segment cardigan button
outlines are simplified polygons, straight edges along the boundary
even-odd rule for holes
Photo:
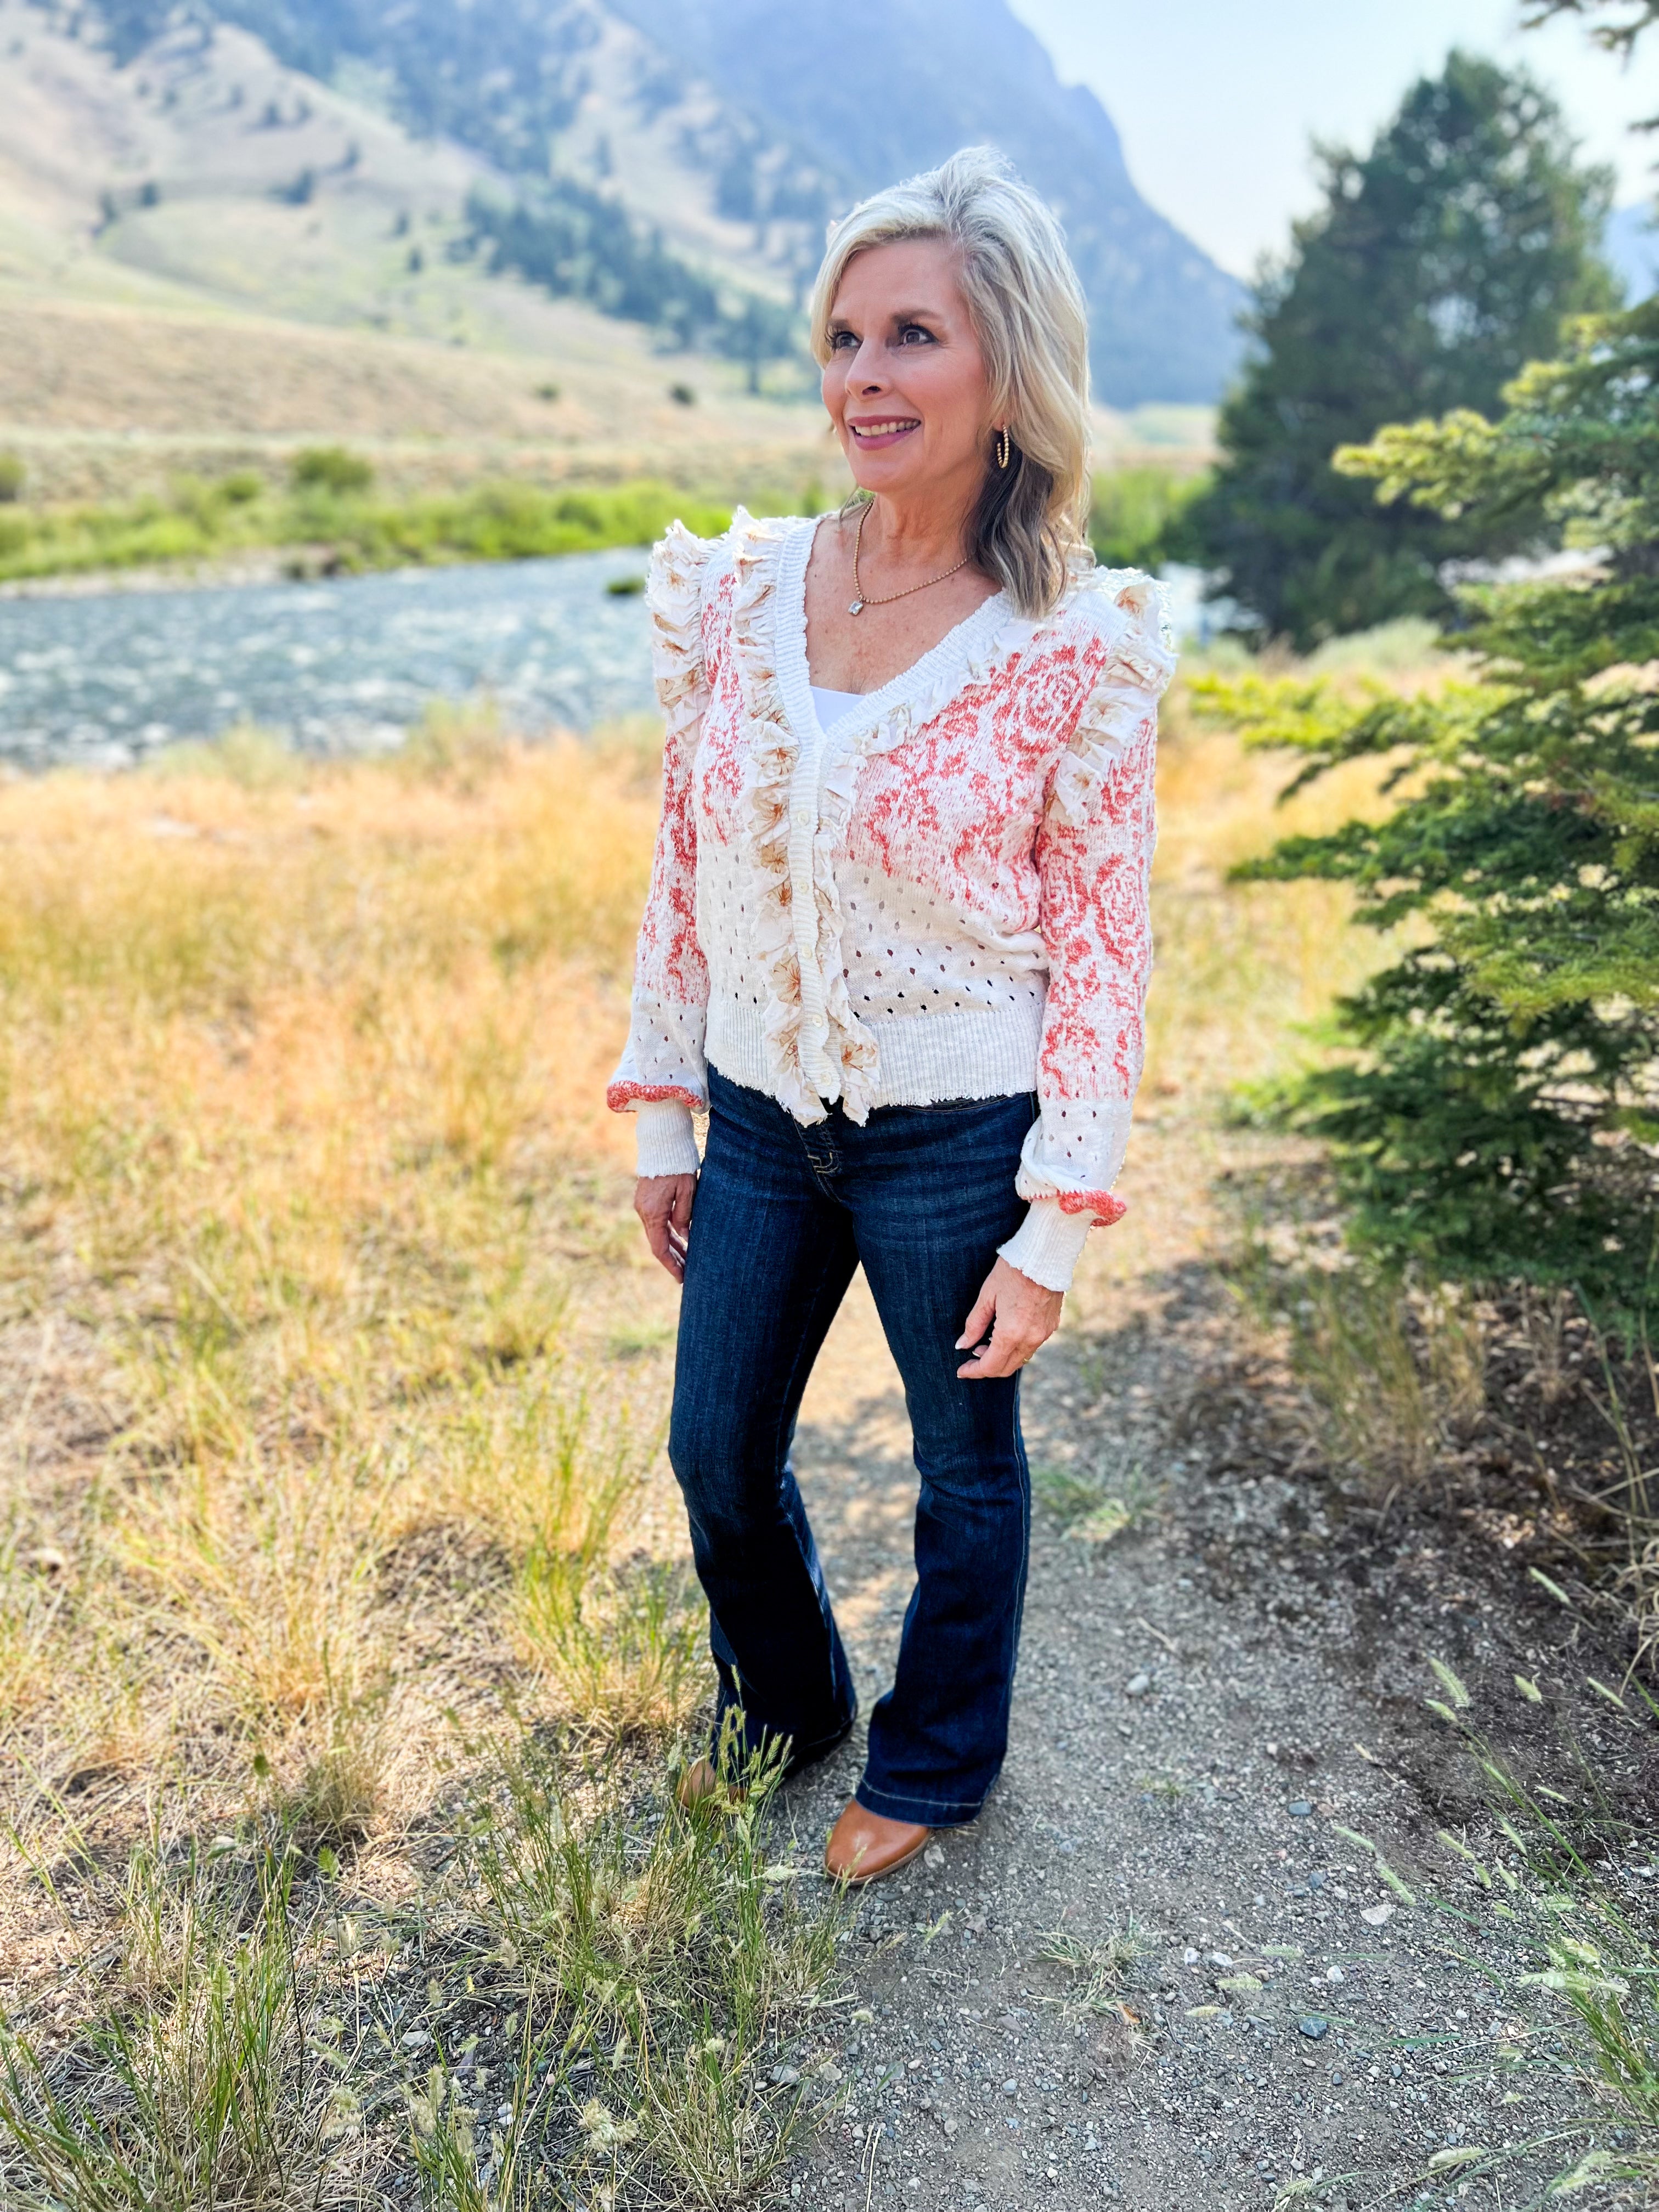
[[[804,806],[794,808],[793,818],[795,824],[801,827],[810,827],[813,818],[811,810]]]

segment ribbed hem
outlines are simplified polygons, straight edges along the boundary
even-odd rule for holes
[[[645,1101],[634,1109],[636,1133],[636,1174],[643,1178],[699,1172],[701,1164],[696,1145],[692,1112],[680,1100]]]
[[[1038,987],[1008,1004],[979,1010],[878,1018],[866,1024],[877,1042],[878,1058],[872,1104],[875,1106],[922,1106],[961,1099],[1002,1097],[1036,1091],[1046,991]],[[763,1016],[752,1004],[716,1000],[709,1006],[706,1047],[707,1059],[733,1083],[771,1094],[773,1088],[765,1058]]]
[[[1013,1237],[999,1248],[1000,1255],[1025,1277],[1044,1287],[1063,1293],[1069,1289],[1093,1218],[1089,1213],[1065,1213],[1057,1198],[1031,1201],[1025,1221]]]

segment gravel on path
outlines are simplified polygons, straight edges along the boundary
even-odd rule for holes
[[[1248,2207],[1310,2197],[1327,2206],[1458,2202],[1462,2151],[1522,2142],[1584,2110],[1582,2094],[1560,2068],[1514,2063],[1547,2052],[1552,2033],[1517,2011],[1516,1976],[1536,1961],[1480,1902],[1472,1873],[1437,1838],[1445,1826],[1490,1834],[1471,1759],[1424,1705],[1434,1653],[1473,1680],[1504,1684],[1547,1662],[1553,1626],[1518,1589],[1494,1595],[1407,1516],[1357,1531],[1333,1525],[1333,1495],[1316,1477],[1287,1475],[1251,1442],[1250,1395],[1229,1381],[1228,1326],[1212,1281],[1195,1271],[1131,1309],[1110,1334],[1063,1334],[1027,1377],[1026,1430],[1032,1463],[1137,1471],[1149,1508],[1109,1545],[1077,1541],[1038,1507],[1009,1759],[992,1802],[972,1829],[940,1834],[919,1863],[865,1893],[849,1948],[856,1994],[810,2086],[835,2108],[787,2186],[803,2208]],[[860,1279],[813,1376],[796,1460],[866,1711],[888,1680],[909,1583],[915,1480],[901,1393]],[[860,1735],[789,1790],[785,1803],[802,1852],[815,1851],[860,1770]],[[1560,2142],[1506,2171],[1500,2203],[1519,2205],[1577,2154]]]

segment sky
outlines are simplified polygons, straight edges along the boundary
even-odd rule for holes
[[[1291,219],[1318,203],[1308,148],[1312,137],[1364,146],[1390,116],[1411,81],[1437,68],[1454,43],[1502,60],[1522,60],[1556,93],[1588,156],[1617,167],[1620,204],[1644,200],[1658,187],[1659,137],[1632,136],[1629,122],[1659,112],[1659,31],[1627,67],[1593,46],[1581,21],[1559,20],[1540,31],[1521,31],[1522,0],[1011,0],[1014,9],[1043,40],[1064,82],[1087,83],[1099,96],[1121,132],[1130,171],[1141,194],[1225,267],[1248,278],[1262,252],[1283,251]]]

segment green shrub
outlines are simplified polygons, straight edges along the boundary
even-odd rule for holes
[[[515,559],[650,544],[677,515],[700,534],[715,534],[727,526],[729,510],[683,496],[668,485],[649,482],[565,491],[516,483],[486,483],[466,492],[393,502],[367,498],[368,465],[341,448],[320,448],[295,457],[296,487],[287,498],[266,498],[261,477],[250,470],[220,479],[176,478],[166,501],[150,496],[118,506],[0,517],[0,578],[75,573],[203,557],[235,547],[326,543],[331,573],[432,562]]]
[[[290,479],[296,490],[323,490],[339,496],[367,492],[374,480],[374,468],[367,459],[338,445],[305,448],[295,454],[290,465]]]
[[[1108,568],[1135,568],[1156,571],[1170,556],[1170,535],[1182,515],[1206,488],[1207,478],[1201,475],[1182,476],[1164,466],[1140,466],[1096,477],[1089,529],[1091,541],[1097,559]]]
[[[1465,595],[1478,624],[1459,640],[1480,654],[1474,678],[1404,697],[1372,685],[1358,698],[1296,679],[1198,685],[1211,707],[1245,726],[1254,743],[1294,747],[1307,759],[1298,785],[1349,759],[1389,760],[1393,804],[1382,817],[1285,842],[1246,872],[1266,878],[1321,877],[1352,884],[1362,922],[1409,931],[1410,949],[1338,1008],[1345,1056],[1301,1086],[1297,1109],[1310,1128],[1334,1142],[1360,1237],[1398,1261],[1419,1261],[1442,1278],[1572,1286],[1602,1320],[1644,1330],[1659,1273],[1659,811],[1654,768],[1659,700],[1650,674],[1659,653],[1659,300],[1623,314],[1583,319],[1565,360],[1530,366],[1507,390],[1508,411],[1494,424],[1469,411],[1382,432],[1370,447],[1338,453],[1341,471],[1497,536],[1517,511],[1546,509],[1600,552],[1579,574]]]
[[[20,498],[26,479],[27,471],[21,456],[13,452],[0,452],[0,503],[13,503]]]

